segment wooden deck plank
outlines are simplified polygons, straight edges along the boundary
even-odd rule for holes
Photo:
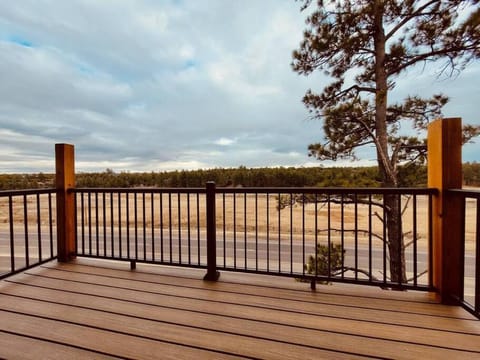
[[[182,324],[188,327],[193,323],[198,327],[215,330],[221,332],[235,333],[255,337],[262,337],[266,333],[270,333],[270,338],[280,341],[287,341],[305,345],[316,345],[321,347],[326,345],[318,342],[327,335],[332,341],[341,343],[345,342],[354,346],[357,351],[363,350],[368,352],[368,348],[375,344],[375,339],[366,337],[370,342],[364,350],[365,340],[358,344],[358,339],[351,339],[347,341],[338,334],[332,334],[333,331],[340,332],[345,332],[345,327],[351,327],[358,331],[353,331],[351,335],[367,335],[364,324],[360,324],[357,329],[354,322],[332,323],[326,324],[324,319],[314,319],[310,317],[305,319],[311,326],[308,330],[297,326],[289,328],[288,326],[271,323],[264,323],[253,320],[231,318],[224,316],[214,315],[214,309],[205,309],[206,313],[193,313],[180,309],[165,309],[153,306],[139,308],[138,304],[108,299],[96,299],[90,295],[81,295],[75,294],[69,298],[61,299],[66,304],[83,307],[90,306],[104,312],[115,312],[149,320]],[[0,296],[0,306],[14,310],[16,307],[33,309],[37,307],[44,308],[44,304],[32,305],[19,304],[23,299],[10,299],[13,304],[8,304],[2,296]],[[467,349],[475,340],[466,335],[458,336],[450,336],[450,341],[455,344],[455,348],[462,348],[462,344]],[[31,294],[27,292],[22,295],[16,295],[26,297],[35,295],[39,298],[49,298],[58,302],[58,297],[54,290],[36,289],[37,294]],[[435,336],[445,339],[445,334],[438,333],[421,333],[421,335],[429,341],[424,341],[425,344],[431,343]],[[417,333],[403,341],[413,341],[419,342]],[[379,329],[377,333],[385,333],[385,329]],[[322,324],[330,330],[322,329]],[[33,289],[26,287],[32,293]],[[336,330],[330,329],[334,325]],[[320,331],[315,331],[317,327]],[[442,344],[437,342],[437,346]],[[395,343],[390,346],[395,347]]]
[[[168,334],[168,340],[179,340],[178,335],[184,341],[190,341],[190,336],[194,336],[200,345],[210,344],[213,349],[212,338],[206,338],[197,330],[191,334],[183,328],[175,330],[172,326],[163,326],[159,328],[155,326],[148,326],[147,321],[141,321],[129,319],[125,319],[121,316],[113,321],[111,316],[104,317],[97,314],[87,314],[83,311],[75,311],[76,316],[69,320],[85,326],[97,326],[101,324],[109,329],[118,331],[128,324],[128,329],[137,335],[154,334]],[[294,358],[316,358],[329,353],[322,351],[304,350],[304,348],[292,346],[285,347],[280,344],[257,339],[251,339],[247,341],[240,336],[236,336],[230,347],[244,349],[241,356],[253,356],[263,358],[277,358],[281,357]],[[378,341],[371,341],[367,343],[346,338],[340,339],[334,335],[328,338],[333,343],[328,343],[332,350],[338,350],[336,340],[346,343],[351,350],[358,351],[370,349],[372,353],[367,357],[378,355],[390,358],[397,355],[400,350],[408,354],[408,357],[418,357],[425,353],[426,349],[421,347],[415,346],[389,347],[389,353],[379,350],[378,346],[387,346]],[[436,358],[445,358],[449,356],[458,356],[463,354],[458,352],[428,348],[428,353]],[[20,303],[16,303],[16,307],[28,306],[35,316],[49,316],[43,303],[42,311],[38,313],[33,302]],[[216,339],[222,346],[225,351],[225,341],[230,340],[223,336],[215,336]],[[278,331],[273,325],[269,330],[270,336]],[[342,355],[338,353],[330,353],[328,357]],[[295,332],[302,340],[305,334]],[[315,339],[307,335],[306,341],[311,341]],[[191,322],[196,322],[196,319],[190,319]],[[347,356],[353,358],[353,353]],[[8,305],[2,302],[2,306]],[[250,354],[247,350],[253,350]],[[60,309],[56,306],[55,311]]]
[[[349,295],[345,289],[351,289],[352,286],[345,287],[340,285],[322,287],[316,292],[310,292],[308,284],[299,284],[291,289],[285,289],[289,282],[294,283],[293,279],[281,278],[276,282],[280,287],[272,287],[272,276],[255,276],[255,282],[260,278],[265,277],[270,279],[270,286],[259,286],[246,283],[242,283],[242,293],[260,296],[264,294],[268,296],[274,289],[276,296],[290,298],[299,301],[317,301],[322,304],[332,302],[339,305],[361,307],[362,305],[369,306],[378,310],[397,310],[401,307],[402,311],[431,315],[450,316],[456,318],[474,319],[474,317],[461,309],[457,307],[438,305],[433,296],[423,292],[380,291],[376,288],[366,287],[358,287]],[[116,270],[100,267],[85,266],[81,264],[64,264],[60,267],[56,267],[57,270],[67,270],[75,268],[75,272],[87,273],[91,272],[95,275],[102,275],[108,278],[118,276],[124,279],[132,279],[164,285],[181,286],[205,289],[209,288],[213,290],[221,283],[223,291],[238,291],[240,283],[225,283],[224,277],[232,277],[232,273],[221,277],[219,283],[197,283],[203,276],[203,270],[192,272],[196,277],[165,276],[161,274],[146,273],[135,271],[129,271],[124,268],[120,270]],[[342,293],[331,291],[337,286],[341,288]],[[253,276],[242,274],[243,279]],[[433,303],[439,306],[429,306]]]
[[[212,359],[235,358],[241,358],[199,349],[195,349],[179,344],[172,344],[151,339],[128,335],[71,323],[64,323],[60,321],[24,314],[14,313],[0,310],[1,321],[0,329],[21,333],[48,341],[55,341],[67,345],[71,344],[75,346],[102,352],[115,357],[137,359],[151,359],[155,358],[178,359],[178,354],[182,353],[182,358],[194,360],[200,358]]]
[[[109,333],[103,335],[101,339],[122,335],[128,335],[136,339],[127,341],[131,344],[136,342],[139,338],[147,338],[161,342],[182,344],[189,348],[207,348],[220,355],[237,353],[240,357],[279,358],[316,358],[324,356],[331,356],[348,358],[355,357],[354,353],[346,354],[325,350],[305,344],[301,346],[291,342],[290,343],[243,336],[233,332],[216,332],[205,329],[194,328],[189,325],[181,326],[162,321],[158,321],[119,314],[108,313],[76,307],[73,312],[70,305],[62,305],[48,306],[35,300],[12,298],[8,301],[4,298],[0,298],[2,322],[1,327],[15,328],[10,319],[12,314],[22,317],[27,314],[19,314],[26,309],[30,318],[38,318],[51,320],[56,319],[55,331],[67,332],[64,328],[74,325],[92,328],[96,332],[102,331]],[[188,318],[184,315],[183,323],[196,323],[196,319]],[[115,354],[116,349],[102,347],[97,350],[103,351],[107,350]],[[21,319],[22,323],[31,323],[27,320]],[[174,317],[179,318],[180,316],[177,312]],[[123,353],[126,349],[120,349]],[[59,324],[63,319],[64,323]],[[202,358],[200,352],[198,356]]]
[[[463,320],[459,321],[455,316],[452,320],[447,314],[433,315],[429,312],[408,312],[403,309],[387,310],[370,306],[369,300],[360,297],[355,305],[338,303],[333,299],[325,300],[322,294],[314,293],[310,294],[308,302],[303,296],[297,298],[298,292],[290,294],[290,298],[286,300],[284,292],[279,295],[277,289],[265,289],[261,295],[252,295],[242,287],[233,291],[231,287],[226,291],[221,291],[214,299],[227,303],[236,302],[238,296],[242,294],[242,304],[248,306],[260,306],[282,310],[289,313],[295,312],[294,317],[298,315],[306,315],[325,316],[339,320],[361,320],[373,322],[378,325],[383,323],[402,326],[457,332],[468,332],[475,331],[480,332],[480,326],[478,321]],[[198,286],[205,284],[205,288],[201,288],[186,286],[176,286],[150,281],[143,283],[144,279],[142,275],[138,281],[133,281],[134,274],[127,273],[128,278],[114,278],[116,284],[125,288],[151,292],[161,295],[172,296],[181,296],[198,299],[207,300],[218,291],[218,286],[225,287],[224,283],[213,285],[192,279],[191,282]],[[112,277],[90,277],[86,274],[79,274],[75,272],[63,272],[59,271],[51,276],[61,279],[74,279],[78,281],[94,282],[98,284],[111,284]],[[344,316],[347,311],[348,317]]]
[[[0,357],[4,359],[31,360],[45,359],[60,360],[68,359],[71,360],[81,360],[85,359],[100,360],[117,359],[119,358],[96,353],[89,350],[74,348],[74,347],[42,340],[22,335],[14,334],[6,332],[0,332]]]
[[[37,342],[54,344],[68,352],[67,341],[73,338],[76,351],[93,350],[105,355],[148,358],[154,348],[166,357],[225,358],[226,354],[258,358],[353,358],[357,355],[385,358],[480,358],[480,321],[474,320],[462,310],[454,307],[454,312],[435,303],[427,296],[392,294],[392,301],[380,290],[380,298],[375,298],[375,292],[350,285],[344,295],[329,287],[324,291],[312,293],[292,281],[285,288],[275,285],[254,282],[258,277],[240,276],[236,274],[230,279],[227,274],[220,283],[209,283],[201,280],[202,272],[183,270],[180,276],[172,276],[172,269],[160,274],[158,269],[151,271],[126,271],[124,265],[110,268],[94,267],[87,264],[62,264],[50,263],[44,268],[36,268],[0,282],[0,340],[5,331],[10,331],[20,343],[31,336]],[[97,344],[98,338],[107,338],[106,343]],[[127,351],[126,344],[134,344]],[[238,280],[248,283],[239,285]]]
[[[243,316],[251,320],[256,320],[257,309],[250,307],[246,309],[241,308],[233,315],[228,311],[220,316],[217,314],[214,320],[217,330],[224,331],[235,331],[235,326],[239,328],[254,328],[258,332],[249,333],[250,336],[262,336],[263,332],[274,329],[279,333],[283,333],[288,339],[297,338],[301,344],[304,339],[309,344],[315,343],[322,336],[314,335],[311,340],[309,332],[313,330],[322,331],[324,337],[326,332],[334,343],[344,343],[353,344],[355,349],[361,349],[366,351],[379,340],[393,340],[404,345],[413,342],[420,344],[433,345],[440,348],[444,351],[443,345],[445,337],[444,333],[432,330],[428,331],[422,329],[400,328],[395,325],[384,326],[373,323],[352,321],[326,318],[320,317],[304,316],[303,321],[299,321],[298,314],[282,313],[277,313],[273,310],[267,311],[263,308],[261,312],[263,318],[267,312],[270,316],[261,324],[234,324],[239,321],[238,317]],[[455,348],[476,351],[480,350],[475,346],[477,338],[470,335],[451,333],[449,336],[451,343],[455,344]],[[197,315],[172,313],[178,303],[174,298],[172,304],[160,315],[160,319],[171,317],[171,322],[183,322],[187,326],[194,317],[194,322],[198,323]],[[206,327],[218,309],[218,304],[212,303],[202,304],[201,309],[207,313],[203,320]],[[284,330],[280,325],[271,323],[277,318],[282,318],[281,325],[289,324],[297,328]],[[35,282],[39,281],[44,286],[46,281],[52,281],[51,285],[58,280],[35,277]],[[363,349],[362,345],[364,341],[357,344],[359,335],[370,342],[368,347]],[[226,329],[217,329],[222,323],[222,316],[227,318],[226,324],[230,327]],[[60,282],[55,285],[60,290],[66,290],[67,284]],[[109,290],[115,292],[117,296],[123,297],[124,291],[118,292],[118,288]],[[123,304],[120,311],[124,313],[128,311]],[[353,336],[356,338],[345,340],[344,336]],[[351,328],[350,333],[345,333],[345,328]],[[74,282],[75,291],[80,286]],[[145,297],[137,293],[135,298]],[[302,327],[311,327],[308,331],[300,327]],[[96,285],[90,284],[89,291]],[[112,301],[112,296],[108,296],[108,301]],[[378,334],[382,334],[382,338],[378,339]],[[324,343],[316,346],[323,347]],[[395,344],[387,347],[394,348]],[[241,305],[241,296],[238,301]],[[227,310],[233,307],[228,305]],[[230,316],[235,317],[233,322]],[[233,323],[234,329],[230,329]],[[160,310],[155,310],[156,314]],[[343,350],[352,351],[350,349]]]

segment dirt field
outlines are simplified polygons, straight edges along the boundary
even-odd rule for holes
[[[217,197],[216,209],[217,231],[248,233],[262,236],[280,233],[290,236],[296,241],[318,237],[319,241],[326,240],[329,236],[333,241],[340,239],[343,229],[344,239],[353,238],[356,232],[359,243],[369,242],[369,233],[372,233],[372,241],[381,243],[380,239],[383,235],[383,210],[377,206],[329,203],[296,203],[279,210],[278,194],[272,195],[258,194],[236,195],[228,194],[223,197],[220,193]],[[92,226],[122,227],[131,226],[152,228],[153,220],[153,228],[196,229],[205,230],[205,195],[188,194],[128,194],[108,194],[86,196],[77,199],[78,222],[83,223],[85,227]],[[55,226],[55,195],[50,198],[46,195],[33,195],[14,197],[12,212],[15,229],[24,229],[27,222],[29,231],[36,231],[39,217],[41,228],[49,228],[49,201],[51,201],[52,222]],[[416,200],[417,217],[414,219],[414,209],[413,198],[402,197],[403,215],[403,229],[407,243],[413,239],[413,226],[416,222],[416,234],[419,246],[425,246],[428,235],[428,197],[419,195]],[[474,244],[476,217],[476,200],[468,199],[466,206],[466,249],[472,251]],[[0,231],[8,231],[10,226],[9,199],[2,196],[0,200]]]

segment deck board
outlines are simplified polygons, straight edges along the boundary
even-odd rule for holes
[[[88,351],[100,358],[104,356],[136,358],[226,358],[230,357],[265,358],[421,358],[430,357],[439,359],[480,358],[480,322],[460,308],[440,305],[428,294],[413,292],[391,292],[357,286],[334,285],[322,287],[316,292],[309,291],[307,284],[296,283],[292,280],[253,275],[224,273],[218,283],[202,282],[203,271],[146,266],[131,272],[125,264],[80,260],[69,264],[49,263],[0,282],[0,344],[11,338],[20,345],[31,340],[32,347],[49,344],[42,349],[58,347],[61,354],[72,352],[72,356],[81,356]],[[8,351],[0,347],[0,357],[16,358],[10,345]],[[19,352],[29,359],[22,351],[23,346],[18,346]]]

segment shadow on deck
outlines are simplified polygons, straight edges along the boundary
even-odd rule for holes
[[[46,358],[133,358],[137,359],[261,358],[315,359],[324,358],[392,358],[435,359],[480,358],[480,322],[461,308],[439,305],[431,294],[420,292],[392,292],[369,287],[339,284],[318,287],[316,292],[311,292],[307,284],[295,282],[291,279],[223,272],[219,282],[213,283],[201,281],[205,271],[142,265],[130,272],[127,263],[108,262],[80,259],[68,264],[51,262],[0,281],[0,357],[33,359]]]

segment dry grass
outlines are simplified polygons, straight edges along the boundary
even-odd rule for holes
[[[360,243],[369,241],[368,231],[383,237],[382,209],[378,207],[363,204],[353,205],[300,203],[278,210],[278,195],[251,194],[217,196],[216,208],[217,226],[219,231],[249,233],[264,236],[269,232],[287,234],[298,240],[318,236],[323,240],[328,236],[334,239],[340,238],[342,228],[347,239],[357,230],[357,239]],[[206,226],[205,195],[167,194],[117,194],[83,196],[83,213],[82,212],[82,201],[78,198],[78,221],[87,226],[108,226],[127,226],[134,226],[151,228],[153,223],[153,228],[196,229],[204,230]],[[14,197],[12,213],[15,228],[24,228],[26,222],[29,228],[38,226],[38,216],[42,227],[49,227],[48,195],[29,195]],[[412,199],[402,198],[402,202],[406,207],[403,216],[403,226],[407,242],[413,238],[413,225],[416,220],[419,246],[425,246],[428,235],[428,197],[418,195],[416,206],[417,216],[415,220]],[[476,204],[473,200],[467,200],[466,223],[467,250],[474,246],[476,219]],[[9,230],[10,223],[8,198],[0,198],[0,230]],[[55,196],[52,195],[52,213],[55,214]],[[377,241],[374,234],[373,240]]]

